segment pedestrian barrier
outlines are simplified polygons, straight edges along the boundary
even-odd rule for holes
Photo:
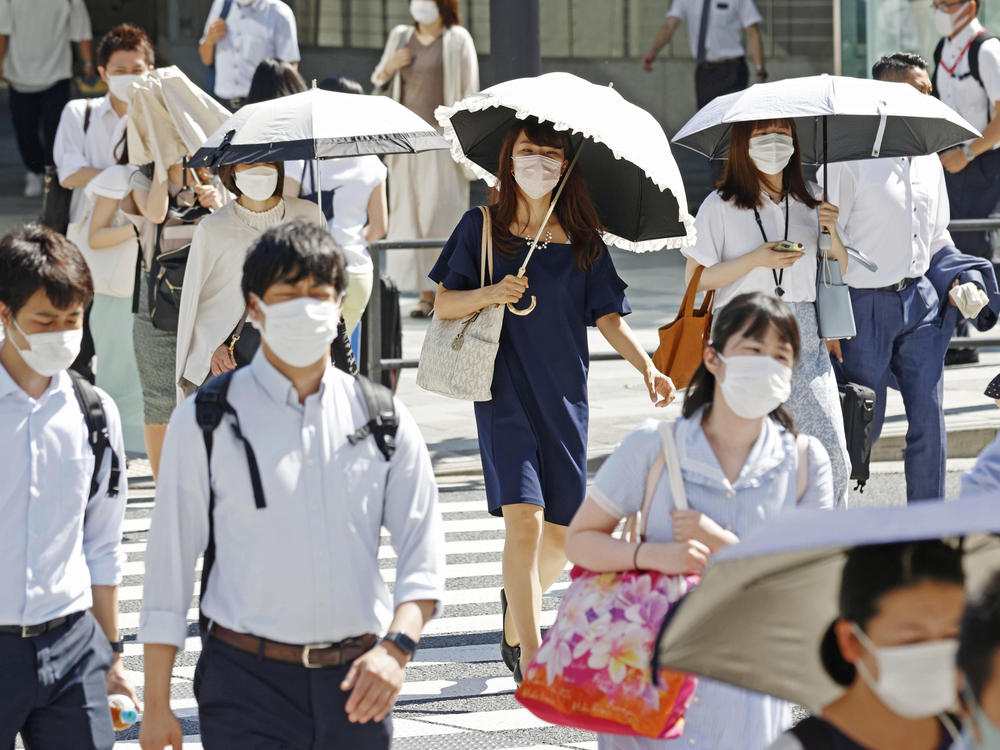
[[[370,244],[374,280],[371,297],[365,312],[366,333],[370,338],[367,355],[368,377],[378,381],[384,369],[400,369],[417,368],[418,360],[401,358],[383,359],[381,355],[381,290],[378,282],[381,272],[381,251],[442,248],[448,238],[427,239],[400,241],[381,240]],[[953,220],[948,226],[951,232],[1000,230],[1000,217],[994,218]],[[951,342],[951,347],[979,348],[984,347],[1000,347],[1000,337],[978,337],[974,338],[954,338]],[[593,362],[620,360],[620,356],[616,352],[592,353],[589,359]]]

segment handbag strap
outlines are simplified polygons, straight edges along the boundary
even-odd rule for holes
[[[646,532],[652,500],[664,468],[668,471],[672,495],[676,509],[688,509],[686,496],[674,434],[675,422],[661,422],[658,427],[660,436],[661,448],[657,453],[646,477],[643,503],[640,511],[627,518],[623,536],[628,542],[645,541]]]
[[[694,305],[702,275],[705,267],[699,264],[695,270],[689,283],[685,291],[680,310],[678,315],[678,319],[685,317],[693,317],[694,313]],[[712,308],[714,302],[715,290],[707,290],[703,302],[698,312],[702,315],[707,314]]]
[[[231,336],[230,342],[228,346],[230,353],[234,353],[233,352],[237,343],[240,339],[248,317],[249,308],[245,307],[244,311],[238,324]]]
[[[493,282],[493,255],[492,222],[489,208],[486,206],[478,206],[483,215],[483,227],[481,243],[481,287],[486,287],[487,271],[491,285]]]

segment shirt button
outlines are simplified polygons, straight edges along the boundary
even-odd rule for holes
[[[695,703],[699,703],[700,701],[700,697],[696,695],[695,695],[692,700]]]
[[[30,493],[31,497],[36,498],[40,497],[40,493],[37,487],[31,487]]]
[[[695,745],[695,741],[693,738],[688,741],[689,746],[693,746]]]
[[[730,499],[734,497],[734,492],[731,490],[727,490],[726,495],[727,498]]]

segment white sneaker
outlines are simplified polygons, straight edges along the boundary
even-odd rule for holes
[[[44,182],[43,175],[29,171],[26,174],[25,181],[24,196],[30,198],[42,196]]]

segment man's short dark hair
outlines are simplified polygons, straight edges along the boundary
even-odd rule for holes
[[[97,66],[106,67],[112,55],[119,51],[142,51],[148,65],[155,65],[155,59],[153,46],[146,32],[139,27],[128,23],[123,23],[113,28],[104,35],[100,41],[97,52]]]
[[[964,672],[969,686],[978,701],[983,690],[990,681],[1000,676],[993,674],[993,660],[1000,647],[1000,573],[996,573],[979,595],[967,604],[962,620],[957,658],[957,664]]]
[[[223,185],[229,192],[238,197],[243,195],[237,186],[235,181],[237,164],[225,164],[217,167],[216,172]],[[285,173],[283,160],[271,163],[276,167],[278,174],[278,179],[276,184],[275,191],[271,197],[283,195]]]
[[[76,246],[62,235],[40,224],[29,224],[6,235],[0,240],[0,300],[15,314],[23,307],[31,296],[41,288],[55,307],[65,310],[75,304],[86,306],[93,297],[93,281],[84,257]]]
[[[296,219],[271,228],[264,232],[250,248],[243,267],[242,288],[245,299],[252,293],[261,299],[269,287],[277,283],[295,284],[310,277],[319,283],[331,284],[339,298],[346,286],[346,268],[342,252],[325,227],[302,219]]]
[[[872,78],[876,80],[895,80],[906,76],[912,68],[928,71],[928,62],[918,54],[903,52],[897,52],[892,54],[883,56],[872,66]]]

